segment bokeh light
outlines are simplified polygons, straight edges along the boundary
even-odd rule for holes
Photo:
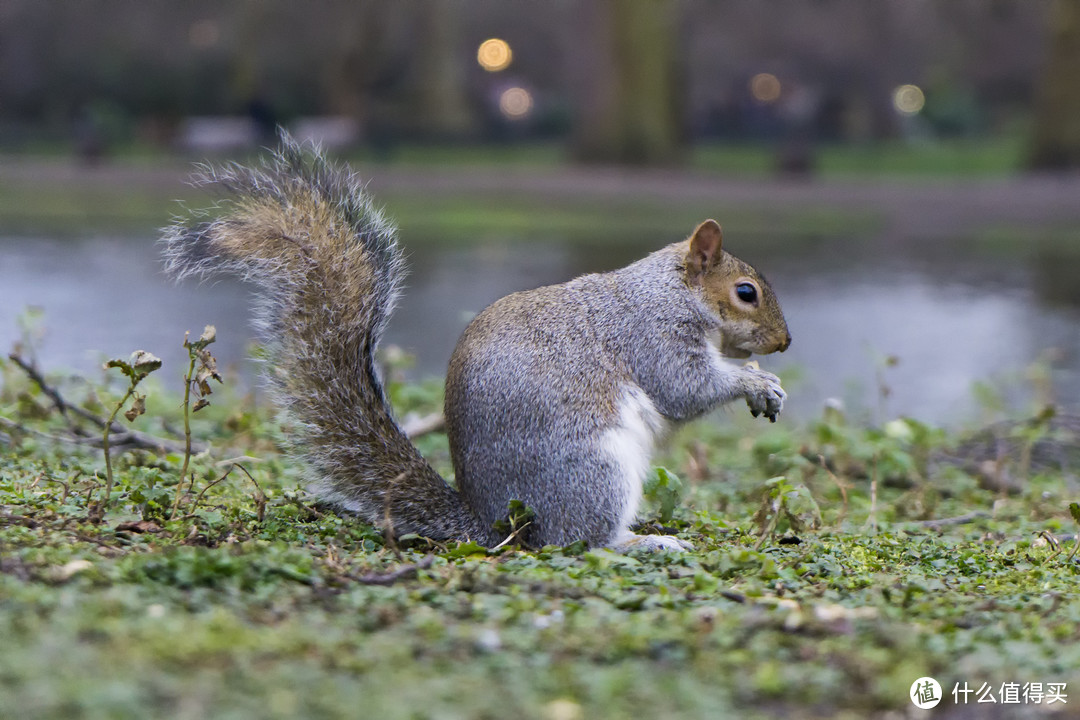
[[[893,95],[893,105],[897,112],[906,115],[913,115],[919,113],[923,108],[925,104],[925,96],[922,90],[917,86],[910,84],[904,84],[895,89]]]
[[[479,47],[477,54],[478,63],[486,70],[490,72],[496,72],[506,69],[512,61],[512,50],[507,42],[498,38],[491,38],[483,42]]]
[[[220,37],[220,27],[217,21],[213,20],[201,20],[192,24],[189,30],[189,41],[192,46],[203,49],[214,47],[219,43]]]
[[[753,97],[758,101],[764,103],[771,103],[779,99],[781,92],[781,84],[778,78],[774,75],[770,73],[760,73],[752,77],[750,84],[750,90]]]
[[[519,87],[510,87],[501,94],[499,101],[499,107],[504,116],[510,119],[520,119],[526,117],[532,109],[533,105],[533,100],[531,95],[526,89]]]

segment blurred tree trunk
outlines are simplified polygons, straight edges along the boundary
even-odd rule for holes
[[[1059,169],[1080,167],[1080,0],[1056,0],[1051,10],[1050,45],[1048,58],[1041,80],[1035,115],[1035,126],[1028,166],[1037,169]]]
[[[373,86],[378,84],[380,73],[385,73],[386,66],[393,66],[385,38],[389,37],[393,8],[369,3],[357,3],[352,12],[330,14],[329,18],[333,26],[327,29],[329,38],[323,53],[322,87],[326,106],[322,111],[354,117],[366,124],[370,119],[368,96]]]
[[[393,3],[356,3],[339,6],[348,11],[334,14],[334,40],[325,51],[324,89],[330,111],[355,117],[361,121],[369,141],[381,151],[389,151],[403,137],[414,135],[444,139],[466,136],[473,128],[473,119],[466,94],[465,61],[460,29],[460,4],[451,0],[400,0]]]
[[[410,101],[410,116],[415,130],[425,135],[444,139],[462,137],[472,129],[472,119],[465,92],[465,73],[464,60],[468,55],[462,51],[460,32],[460,5],[452,0],[417,0],[413,19],[416,29],[414,80]]]
[[[674,162],[680,158],[683,143],[682,112],[677,65],[677,4],[666,0],[589,0],[580,4],[579,33],[573,48],[574,60],[573,74],[576,79],[576,122],[573,142],[575,158],[585,161],[653,164]]]

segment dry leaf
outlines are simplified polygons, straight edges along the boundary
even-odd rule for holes
[[[149,373],[161,367],[163,361],[152,354],[138,349],[131,357],[131,363],[132,368],[143,373]]]
[[[156,533],[161,532],[162,528],[152,521],[141,520],[137,521],[129,521],[118,524],[115,528],[115,532],[152,533]]]
[[[130,422],[134,421],[137,417],[145,413],[145,395],[136,395],[134,401],[129,409],[124,414],[128,421]]]

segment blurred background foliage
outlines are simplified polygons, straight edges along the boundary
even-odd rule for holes
[[[774,141],[780,168],[796,171],[813,167],[815,143],[866,143],[893,139],[1022,136],[1017,165],[1064,168],[1080,163],[1080,4],[1075,0],[817,0],[809,2],[603,0],[509,3],[493,0],[366,2],[206,1],[161,4],[98,0],[62,4],[7,0],[0,10],[0,147],[6,151],[74,147],[90,160],[116,147],[190,148],[260,142],[277,123],[306,124],[308,131],[333,143],[392,154],[399,143],[551,141],[580,161],[674,164],[686,159],[687,147],[707,141]],[[247,119],[248,129],[194,122],[206,117]],[[491,38],[503,42],[482,54],[477,48]]]
[[[184,363],[173,328],[220,327],[223,364],[242,361],[248,336],[246,291],[234,283],[175,289],[163,281],[152,239],[181,201],[200,207],[213,200],[183,184],[194,160],[253,159],[281,125],[352,164],[399,225],[413,275],[387,340],[418,356],[415,377],[439,375],[467,319],[501,295],[624,264],[683,236],[705,216],[721,220],[733,252],[766,270],[782,298],[797,341],[777,369],[800,368],[805,384],[794,393],[814,414],[826,398],[874,399],[876,355],[903,358],[894,374],[896,411],[932,421],[955,417],[977,381],[992,380],[1050,358],[1059,393],[1066,401],[1080,394],[1080,202],[1080,105],[1080,0],[554,0],[530,3],[484,0],[126,2],[105,0],[65,3],[4,0],[0,16],[0,347],[17,340],[15,316],[27,305],[44,309],[50,331],[41,362],[81,370],[101,365],[91,348],[113,355],[144,346],[167,361]]]

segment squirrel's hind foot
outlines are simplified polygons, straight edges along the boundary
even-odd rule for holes
[[[623,553],[635,550],[644,550],[652,552],[665,551],[672,551],[681,552],[694,550],[693,544],[673,536],[661,535],[639,535],[627,533],[618,538],[608,546],[612,550]]]

